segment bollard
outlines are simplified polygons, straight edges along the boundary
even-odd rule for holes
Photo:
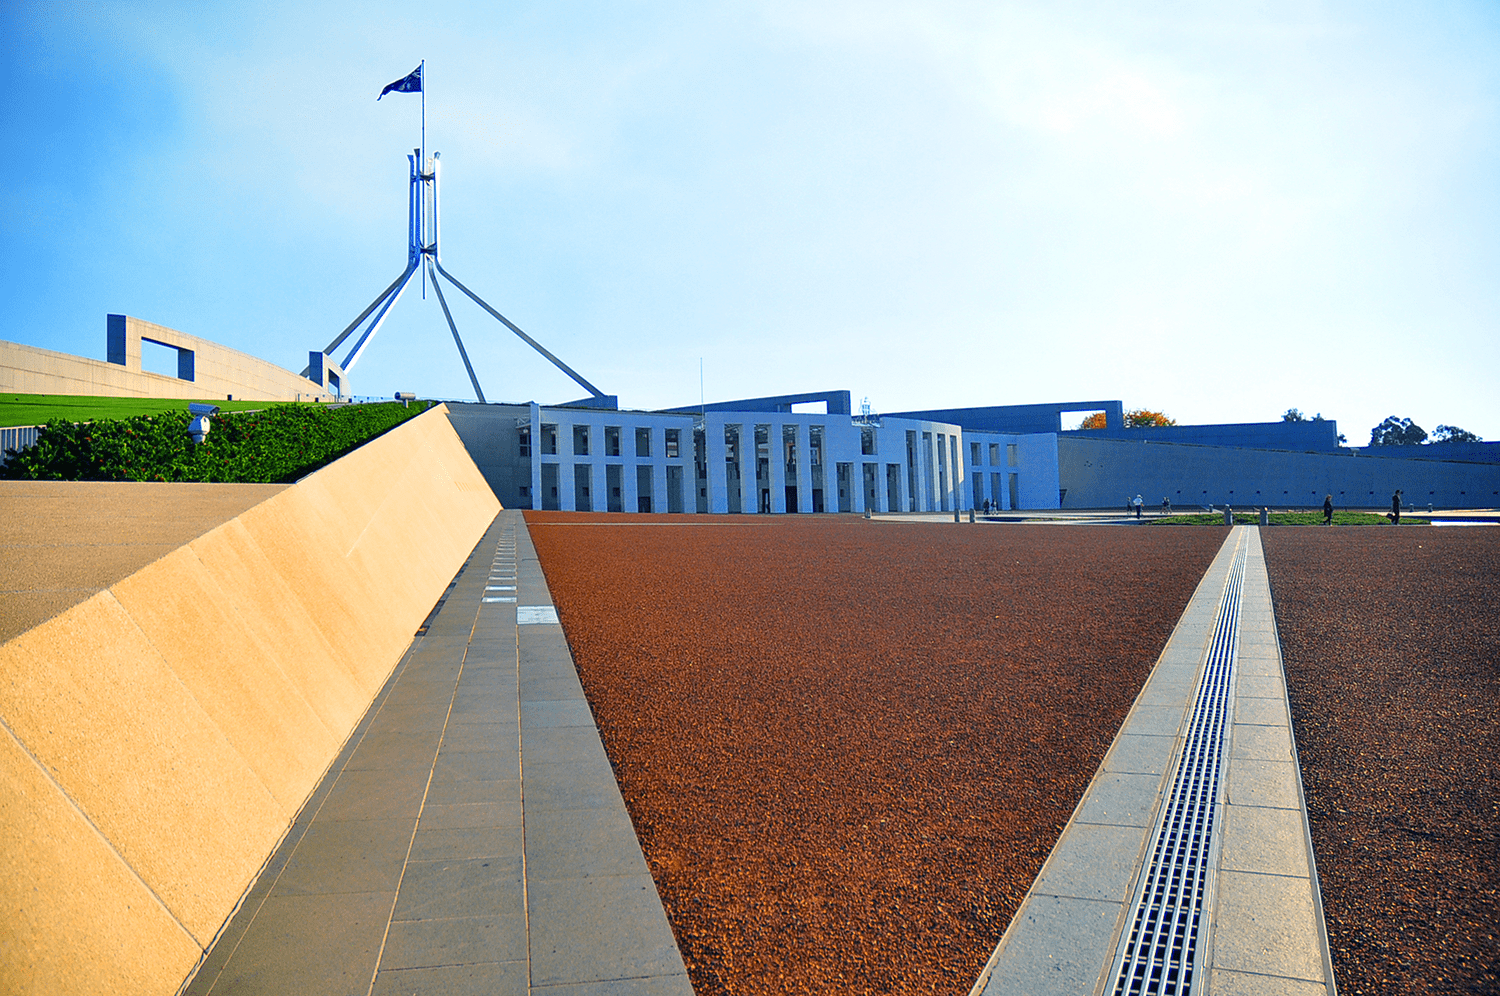
[[[864,509],[864,518],[869,519],[872,517],[871,512],[868,506]]]
[[[955,505],[953,512],[953,521],[956,523],[961,522],[961,509]]]
[[[1233,526],[1234,522],[1232,509],[1227,503],[1224,509],[1224,524],[1228,526]]]
[[[1269,509],[1264,507],[1260,510],[1259,519],[1259,525],[1262,527],[1269,527]]]

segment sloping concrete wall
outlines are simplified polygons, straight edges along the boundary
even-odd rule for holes
[[[128,316],[109,316],[111,363],[18,343],[0,341],[0,392],[13,393],[218,400],[231,395],[237,399],[294,401],[335,400],[327,388],[280,366],[207,340]],[[141,364],[141,338],[192,351],[192,380],[144,371]]]
[[[194,968],[446,587],[500,507],[438,406],[0,646],[0,993],[174,993]]]

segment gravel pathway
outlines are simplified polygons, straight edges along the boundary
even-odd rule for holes
[[[724,994],[967,993],[1060,832],[1225,533],[1221,528],[1159,530],[877,523],[846,517],[644,517],[532,512],[526,517],[601,733],[699,996]]]
[[[1281,639],[1335,972],[1340,995],[1498,993],[1497,823],[1500,819],[1500,619],[1495,602],[1500,571],[1500,528],[1329,529],[1313,528],[1262,530]]]

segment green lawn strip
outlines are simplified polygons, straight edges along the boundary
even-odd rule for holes
[[[1269,515],[1269,525],[1323,525],[1324,517],[1321,511],[1308,512],[1274,512]],[[1154,520],[1153,525],[1222,525],[1224,521],[1222,513],[1175,515]],[[1388,521],[1384,514],[1359,512],[1335,511],[1333,518],[1333,525],[1389,525]],[[1234,522],[1241,525],[1259,525],[1259,512],[1234,512]],[[1428,525],[1428,520],[1403,517],[1401,525]]]
[[[430,407],[433,402],[416,402],[408,408],[394,402],[333,407],[314,404],[271,404],[258,411],[214,415],[208,436],[202,444],[194,444],[188,432],[190,416],[184,409],[122,419],[79,422],[60,417],[45,424],[35,445],[12,456],[0,472],[0,478],[46,480],[153,481],[251,483],[290,482],[308,474]]]
[[[76,396],[27,394],[0,394],[0,427],[41,425],[52,419],[63,419],[76,422],[105,419],[120,419],[169,411],[186,411],[191,400],[219,406],[225,412],[263,409],[278,402],[239,400]]]

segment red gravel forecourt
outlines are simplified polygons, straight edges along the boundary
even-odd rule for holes
[[[1172,530],[874,522],[838,516],[651,516],[527,512],[527,521],[602,737],[698,994],[967,993],[1083,792],[1226,532],[1222,527]]]
[[[1500,993],[1497,882],[1500,763],[1500,618],[1494,603],[1500,571],[1500,528],[1331,529],[1311,528],[1261,530],[1283,649],[1291,706],[1338,990],[1341,995]]]

